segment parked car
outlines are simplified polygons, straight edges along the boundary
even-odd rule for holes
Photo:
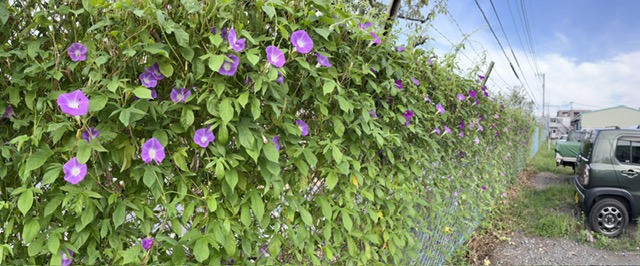
[[[587,221],[591,229],[609,237],[615,237],[622,233],[631,219],[635,219],[640,213],[640,130],[626,129],[595,129],[583,140],[578,157],[577,166],[577,173],[574,179],[574,184],[577,191],[576,200],[587,215]]]
[[[575,170],[576,157],[579,151],[580,143],[588,131],[571,131],[567,136],[566,140],[562,141],[558,140],[555,147],[556,157],[556,165],[571,166]]]

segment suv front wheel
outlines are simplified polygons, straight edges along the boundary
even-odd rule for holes
[[[627,226],[629,219],[628,220],[629,215],[627,209],[623,203],[616,199],[611,198],[607,198],[596,202],[591,209],[588,218],[591,229],[608,237],[614,237],[620,235]]]

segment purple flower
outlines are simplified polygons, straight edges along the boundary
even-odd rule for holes
[[[381,44],[381,40],[380,39],[374,32],[370,32],[370,34],[373,38],[373,43],[379,45]]]
[[[459,101],[462,101],[466,99],[466,97],[462,94],[457,94],[457,96],[456,96]]]
[[[63,171],[65,175],[64,179],[68,182],[75,185],[82,181],[86,175],[87,171],[87,167],[86,164],[80,164],[76,157],[75,157],[66,162],[63,167]]]
[[[402,90],[403,88],[403,84],[401,80],[396,79],[395,81],[395,85],[398,89]]]
[[[308,126],[304,121],[300,120],[296,120],[296,123],[299,128],[301,131],[301,135],[303,136],[307,136],[309,132],[309,130]]]
[[[398,46],[397,49],[398,52],[402,52],[406,50],[406,47],[404,46]]]
[[[237,56],[231,54],[227,54],[227,57],[232,61],[225,60],[225,61],[220,67],[218,71],[221,75],[232,76],[234,76],[237,70],[240,60]]]
[[[427,93],[425,96],[425,101],[426,101],[430,103],[432,102]]]
[[[411,78],[413,82],[416,86],[420,86],[420,84],[419,80],[414,77],[411,77]]]
[[[13,117],[15,113],[14,114],[14,110],[12,106],[8,105],[5,110],[2,116],[2,118],[9,118]]]
[[[64,266],[68,266],[72,264],[73,260],[74,251],[70,249],[67,249],[68,252],[68,256],[67,253],[65,251],[61,251],[61,265]]]
[[[141,242],[142,248],[146,251],[150,249],[153,246],[154,242],[154,238],[150,237],[149,238],[145,238],[141,240]]]
[[[480,141],[478,137],[477,136],[474,140],[474,141],[476,145],[479,144]]]
[[[155,161],[159,165],[165,157],[164,147],[162,145],[156,138],[152,138],[147,140],[142,147],[141,156],[142,160],[147,164],[151,163],[151,161]]]
[[[487,188],[487,187],[483,185],[481,188],[484,192]]]
[[[478,78],[481,80],[485,79],[485,76],[483,75],[478,75]]]
[[[236,33],[234,29],[230,29],[228,33],[228,37],[227,39],[229,42],[232,49],[236,52],[241,52],[245,47],[245,43],[246,39],[245,38],[239,39],[237,39]]]
[[[281,147],[280,139],[279,135],[275,135],[272,139],[272,143],[273,142],[275,147],[278,152],[280,151]]]
[[[283,53],[278,47],[274,46],[268,46],[266,49],[267,57],[268,61],[274,66],[278,68],[280,68],[284,65],[286,61],[285,57]]]
[[[329,61],[329,59],[321,54],[316,52],[315,54],[317,58],[318,65],[326,67],[331,67],[332,65]]]
[[[486,120],[485,119],[484,115],[480,115],[480,120],[482,121]]]
[[[221,28],[220,34],[223,39],[227,39],[228,35],[228,33],[227,29],[223,28],[222,30]],[[217,34],[217,28],[212,28],[210,29],[213,35]]]
[[[436,105],[437,113],[445,114],[443,113],[445,113],[445,109],[440,103]]]
[[[293,32],[290,39],[293,45],[299,53],[304,54],[310,53],[314,46],[314,43],[306,31],[302,30],[296,30],[298,31]]]
[[[502,111],[502,110],[506,109],[505,108],[503,104],[500,105],[501,109],[501,113]]]
[[[464,133],[462,130],[459,134],[460,138],[463,138],[464,137]]]
[[[247,78],[244,83],[245,87],[246,86],[252,83],[253,81],[251,77],[247,77]]]
[[[69,115],[74,116],[82,116],[88,114],[89,104],[89,100],[79,88],[78,90],[68,93],[59,95],[57,99],[57,103],[63,112]]]
[[[147,68],[146,71],[152,74],[154,79],[157,81],[161,80],[165,78],[165,76],[161,73],[160,68],[158,63],[155,63],[155,64]]]
[[[363,30],[368,28],[372,26],[372,23],[370,22],[366,22],[364,23],[360,23],[358,24],[358,28],[363,29]]]
[[[431,67],[433,64],[433,62],[431,58],[430,57],[427,61],[427,65],[428,63]]]
[[[173,89],[170,94],[170,99],[171,97],[172,102],[176,103],[181,102],[186,102],[186,99],[191,95],[191,91],[182,87],[178,89],[174,88]]]
[[[100,131],[96,129],[94,128],[96,127],[90,127],[90,128],[82,133],[82,139],[87,140],[85,141],[90,142],[91,139],[94,139],[98,137],[100,133]]]
[[[469,97],[474,98],[474,99],[477,98],[477,94],[475,90],[469,90]]]
[[[507,193],[505,192],[503,192],[501,196],[503,197],[507,197]],[[504,176],[504,173],[501,172],[501,176]]]
[[[496,113],[493,117],[495,118],[493,119],[498,119],[499,117],[498,113],[497,115]]]
[[[75,62],[80,61],[85,61],[86,59],[87,47],[84,45],[78,42],[76,42],[71,45],[68,49],[68,55],[70,56],[71,60]]]
[[[452,132],[450,128],[447,127],[449,126],[444,126],[445,134],[447,133],[452,134]]]
[[[478,131],[483,131],[483,129],[482,124],[481,126],[478,122]]]
[[[279,71],[278,72],[278,78],[275,80],[282,85],[284,85],[284,78],[283,74]]]
[[[157,97],[157,91],[154,89],[150,89],[151,91],[151,99],[156,99]]]
[[[405,122],[405,126],[408,127],[410,125],[411,119],[414,115],[414,112],[410,110],[406,110],[403,114],[403,118],[404,117],[406,121]]]
[[[485,90],[484,89],[483,93],[485,97],[488,97],[489,95],[487,91]]]
[[[378,118],[378,116],[375,110],[376,109],[371,109],[369,113],[371,117],[376,118]]]
[[[459,126],[461,129],[462,130],[466,129],[465,128],[465,124],[464,121],[461,121],[459,125]]]
[[[434,131],[435,133],[439,135],[441,132],[441,131],[437,126]]]
[[[157,85],[157,81],[158,81],[152,73],[148,71],[143,72],[145,73],[140,74],[139,78],[141,82],[142,85],[148,88],[155,88]]]
[[[215,140],[215,136],[212,131],[208,128],[202,128],[197,130],[196,131],[193,138],[193,139],[196,144],[203,148],[206,148],[209,144],[211,142]]]

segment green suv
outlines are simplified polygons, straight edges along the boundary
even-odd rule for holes
[[[574,181],[577,192],[575,198],[587,215],[588,223],[591,229],[606,236],[613,237],[620,235],[628,224],[631,217],[635,219],[640,213],[640,130],[624,129],[602,129],[593,131],[583,140],[577,160],[576,175]]]

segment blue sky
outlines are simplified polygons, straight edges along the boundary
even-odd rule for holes
[[[435,39],[430,45],[439,55],[451,51],[451,42],[458,44],[464,40],[461,31],[471,36],[458,60],[459,66],[469,68],[481,62],[481,55],[486,52],[487,61],[495,61],[496,67],[489,81],[495,92],[505,93],[513,86],[525,85],[529,90],[530,97],[535,99],[540,107],[542,100],[542,79],[535,73],[546,73],[547,102],[553,115],[557,109],[569,109],[571,101],[574,109],[598,109],[621,105],[640,108],[640,53],[640,1],[611,0],[606,2],[591,0],[578,1],[574,0],[493,0],[508,39],[522,68],[521,81],[516,78],[485,21],[474,0],[448,0],[449,15],[438,14],[432,27],[422,31]],[[516,64],[489,0],[478,0],[505,49],[510,60]],[[522,17],[522,3],[524,3],[533,45],[536,51],[534,59],[527,42]]]

